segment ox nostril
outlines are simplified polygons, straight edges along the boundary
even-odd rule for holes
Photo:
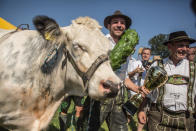
[[[113,88],[111,87],[116,87],[117,85],[112,82],[113,81],[108,80],[105,82],[103,82],[103,87],[106,89]]]
[[[107,80],[109,81],[103,82],[103,86],[105,89],[109,89],[112,85],[111,81]]]
[[[118,91],[118,84],[116,84],[113,82],[109,80],[108,80],[104,82],[103,83],[103,87],[106,89],[110,89],[111,92],[108,94],[107,93],[107,97],[115,97],[117,95]]]

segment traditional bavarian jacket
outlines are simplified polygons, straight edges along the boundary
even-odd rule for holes
[[[187,110],[188,106],[188,95],[190,75],[189,61],[186,59],[181,60],[176,66],[173,63],[169,58],[167,58],[163,60],[163,66],[168,76],[168,80],[163,88],[163,93],[157,93],[161,90],[156,89],[150,93],[147,97],[151,97],[150,98],[153,103],[157,103],[158,99],[160,101],[162,101],[163,106],[167,108],[168,110],[175,111]],[[190,101],[192,100],[191,105],[193,107],[195,106],[195,102],[194,101],[196,93],[196,83],[194,83],[192,88],[189,93],[190,98],[189,102]],[[159,62],[155,62],[152,66],[156,66],[158,63]],[[162,94],[162,100],[159,99]],[[195,76],[194,79],[193,81],[195,81]]]

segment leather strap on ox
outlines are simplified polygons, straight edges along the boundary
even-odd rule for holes
[[[67,49],[65,49],[65,57],[67,57],[78,74],[81,78],[82,78],[85,90],[86,91],[88,87],[89,83],[90,80],[93,75],[99,66],[103,63],[108,60],[108,55],[105,54],[101,55],[97,58],[86,72],[82,72],[78,67],[73,58]]]

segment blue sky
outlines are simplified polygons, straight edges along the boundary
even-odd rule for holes
[[[190,37],[196,38],[196,18],[191,10],[190,5],[190,0],[0,0],[0,16],[11,23],[15,25],[24,24],[30,24],[30,29],[34,29],[32,22],[32,18],[37,15],[46,15],[55,19],[60,26],[68,26],[71,22],[71,20],[75,19],[80,16],[89,16],[97,20],[103,28],[102,30],[104,34],[108,34],[108,30],[104,28],[103,23],[104,18],[109,15],[113,14],[114,10],[119,10],[130,17],[133,22],[131,28],[136,30],[140,37],[139,43],[136,48],[138,49],[144,46],[148,46],[148,42],[150,38],[161,33],[166,34],[174,31],[183,30],[187,32]],[[136,57],[136,54],[133,55]]]

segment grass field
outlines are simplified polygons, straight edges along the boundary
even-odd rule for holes
[[[60,109],[58,109],[53,118],[50,124],[49,123],[49,127],[45,130],[48,131],[59,131],[60,127],[59,124],[58,115],[60,111]],[[68,114],[68,119],[70,126],[68,130],[66,131],[75,131],[75,128],[73,124],[71,124],[71,119],[73,115],[73,108],[74,110],[73,105],[74,107],[73,103],[72,103],[69,109]],[[130,120],[129,127],[129,131],[137,131],[137,118],[135,115],[131,121]],[[104,122],[101,127],[99,131],[108,131],[108,129],[106,123]],[[144,131],[146,131],[145,127],[143,130]]]

